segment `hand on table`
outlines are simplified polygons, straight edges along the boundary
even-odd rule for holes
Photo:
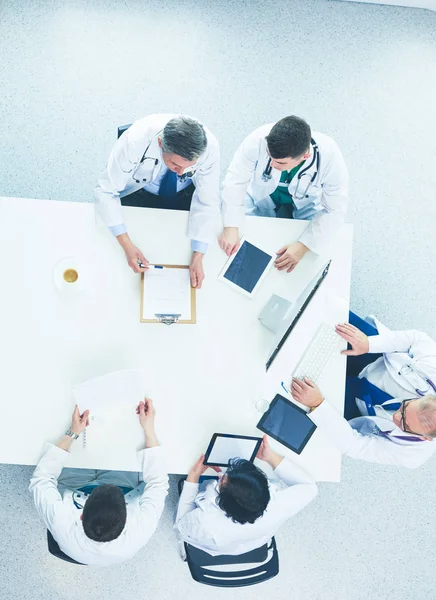
[[[78,407],[76,404],[72,417],[71,430],[74,434],[80,435],[84,431],[89,424],[89,417],[90,411],[86,409],[81,416]]]
[[[350,350],[343,350],[341,354],[349,356],[357,356],[368,353],[369,349],[369,343],[368,336],[352,325],[348,323],[344,323],[336,325],[336,332],[351,345],[352,349]]]
[[[197,483],[199,482],[199,479],[209,467],[209,465],[204,465],[205,454],[200,456],[197,462],[193,465],[188,474],[187,479],[188,482]],[[220,473],[221,469],[216,466],[210,466],[215,472]]]
[[[291,393],[294,399],[300,403],[310,408],[315,408],[321,404],[324,400],[320,390],[316,385],[307,378],[305,376],[303,380],[292,378]]]
[[[233,254],[238,250],[240,243],[238,228],[236,227],[224,227],[223,231],[219,237],[218,240],[219,245],[224,252],[229,256]]]
[[[205,277],[203,267],[203,253],[199,252],[193,252],[193,253],[189,269],[190,273],[191,286],[198,289],[202,288],[202,283]]]
[[[309,250],[309,248],[300,242],[295,242],[287,246],[282,247],[281,249],[276,252],[277,256],[274,264],[278,270],[286,270],[289,274]]]

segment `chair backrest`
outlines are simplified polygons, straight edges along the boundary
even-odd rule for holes
[[[49,530],[47,530],[47,535],[48,549],[51,554],[56,557],[60,559],[74,564],[82,565],[84,564],[79,562],[71,558],[63,552],[62,552],[54,538]]]
[[[188,566],[192,576],[195,581],[211,586],[218,587],[244,587],[257,584],[268,580],[276,576],[279,571],[279,564],[277,548],[274,536],[270,544],[266,549],[266,560],[251,568],[232,571],[226,570],[212,569],[211,556],[190,545],[185,542],[185,549]],[[248,562],[252,564],[258,562],[259,557],[259,553],[262,553],[263,547],[239,556],[215,556],[213,562],[216,566],[231,565],[241,565]],[[202,554],[208,555],[207,561],[200,558]]]
[[[213,556],[185,542],[184,544],[187,562],[193,579],[197,582],[216,587],[243,587],[263,582],[276,576],[279,570],[278,552],[274,536],[269,544],[240,555],[223,555]],[[243,565],[248,563],[253,564],[258,563],[256,567],[234,571],[212,570],[212,566],[235,565]],[[200,476],[200,483],[211,480],[217,480],[217,476]],[[186,477],[182,477],[178,482],[178,491],[181,495]]]
[[[121,138],[119,137],[132,125],[130,124],[126,124],[128,125],[124,125],[118,126],[117,133],[117,138]]]

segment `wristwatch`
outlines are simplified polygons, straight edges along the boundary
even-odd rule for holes
[[[74,433],[70,427],[66,432],[65,436],[66,435],[76,440],[79,438],[79,434]]]

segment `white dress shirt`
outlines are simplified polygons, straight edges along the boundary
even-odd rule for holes
[[[364,416],[348,422],[325,401],[308,415],[312,420],[341,452],[351,457],[382,464],[390,464],[412,468],[417,468],[427,461],[436,450],[436,441],[415,441],[412,436],[406,433],[396,426],[392,419],[392,411],[385,410],[387,403],[382,406],[374,406],[375,416]],[[384,353],[381,357],[364,369],[359,376],[365,377],[373,384],[398,400],[417,397],[416,388],[421,389],[427,393],[435,393],[422,377],[414,375],[406,378],[398,373],[404,365],[412,364],[430,380],[436,381],[436,343],[426,334],[415,330],[405,331],[391,331],[378,321],[375,321],[379,335],[369,337],[369,353]],[[387,437],[376,433],[377,426],[382,432],[391,431]],[[359,408],[364,406],[357,398],[357,404]],[[410,441],[403,438],[412,437]]]
[[[29,488],[32,494],[39,515],[57,542],[61,550],[70,557],[83,564],[106,566],[123,562],[133,557],[148,541],[155,531],[164,507],[164,503],[168,488],[168,477],[164,467],[162,450],[159,446],[143,450],[138,453],[144,480],[146,484],[143,492],[138,498],[137,503],[127,503],[127,519],[124,529],[118,538],[109,542],[97,542],[87,537],[83,529],[81,518],[82,511],[75,506],[69,493],[62,497],[57,488],[57,481],[70,453],[51,444],[46,444],[43,454],[32,476]]]
[[[302,469],[287,459],[284,459],[274,472],[283,487],[270,481],[270,501],[263,515],[253,523],[242,524],[233,522],[219,507],[216,502],[218,494],[217,483],[211,482],[203,492],[199,493],[199,485],[185,481],[179,504],[176,518],[175,529],[182,540],[212,555],[239,555],[260,547],[269,541],[276,531],[287,519],[301,511],[317,495],[317,487],[314,480]]]

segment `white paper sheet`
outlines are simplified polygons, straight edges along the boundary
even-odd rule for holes
[[[74,386],[73,391],[74,397],[81,413],[89,408],[91,419],[91,426],[103,424],[109,428],[113,423],[117,427],[123,419],[130,420],[136,417],[135,410],[140,401],[144,400],[143,377],[141,371],[135,370],[122,370],[102,376]]]
[[[208,458],[208,463],[217,464],[227,464],[230,458],[242,458],[248,460],[250,460],[256,445],[257,440],[242,439],[238,438],[217,437],[211,452]]]
[[[156,314],[180,314],[179,320],[191,320],[191,290],[189,269],[173,268],[165,268],[161,269],[152,269],[146,272],[143,279],[143,304],[142,319],[156,319]]]

